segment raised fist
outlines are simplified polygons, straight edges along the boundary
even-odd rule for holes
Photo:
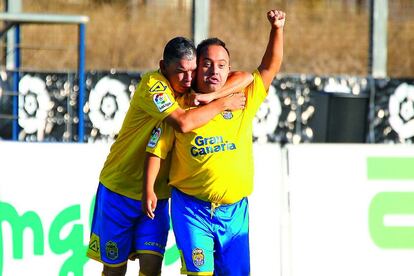
[[[276,10],[271,10],[267,12],[267,17],[270,23],[277,28],[283,28],[285,23],[285,20],[286,16],[284,12]]]

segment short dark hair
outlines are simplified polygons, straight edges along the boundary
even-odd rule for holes
[[[184,37],[176,37],[172,39],[166,44],[163,54],[163,59],[165,64],[168,65],[179,60],[184,58],[190,60],[194,58],[196,50],[194,43],[191,40]]]
[[[201,54],[203,54],[209,46],[214,45],[220,46],[224,48],[228,54],[229,58],[230,57],[230,53],[226,46],[225,42],[216,37],[212,37],[214,38],[208,38],[204,40],[199,43],[196,50],[197,52],[197,61],[201,59],[200,58]]]

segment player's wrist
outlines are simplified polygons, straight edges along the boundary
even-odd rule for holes
[[[154,193],[154,192],[153,188],[149,187],[145,187],[147,188],[143,189],[143,193],[146,195],[149,195]]]
[[[227,96],[226,100],[225,98],[221,98],[223,99],[223,104],[220,111],[221,112],[231,109],[232,105],[231,100],[230,101],[229,96]]]
[[[272,28],[271,29],[275,31],[282,31],[284,27],[284,25],[282,26],[272,25]]]

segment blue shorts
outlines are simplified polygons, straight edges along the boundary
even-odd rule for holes
[[[214,275],[243,276],[250,275],[249,232],[248,200],[245,198],[236,203],[227,205],[221,205],[217,207],[212,207],[212,203],[203,201],[183,193],[173,187],[171,199],[171,213],[173,228],[177,245],[181,255],[182,264],[181,273],[192,275],[205,275],[208,273],[214,273]]]
[[[168,199],[158,200],[154,220],[151,219],[142,212],[141,205],[141,201],[135,200],[121,195],[111,191],[105,187],[100,183],[97,192],[94,213],[91,228],[91,235],[88,249],[87,256],[103,263],[108,266],[120,266],[126,263],[129,258],[137,254],[154,254],[163,257],[167,241],[170,220],[169,215]]]

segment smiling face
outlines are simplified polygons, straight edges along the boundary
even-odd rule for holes
[[[200,92],[207,93],[214,92],[222,88],[226,81],[230,70],[230,65],[229,56],[225,48],[221,46],[217,45],[209,45],[200,53],[198,62],[197,73],[197,87]]]

